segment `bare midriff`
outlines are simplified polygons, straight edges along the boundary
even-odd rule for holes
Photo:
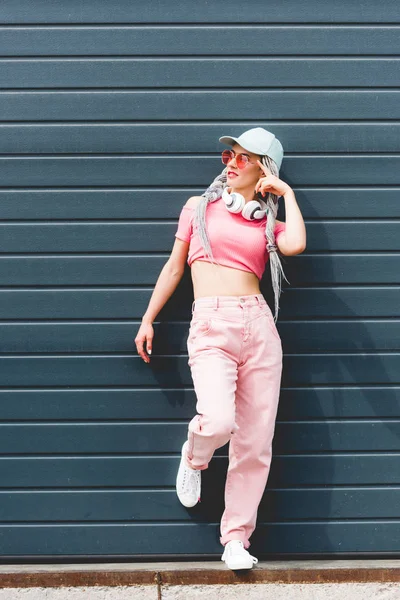
[[[229,267],[217,265],[198,259],[193,262],[191,266],[191,272],[193,285],[194,297],[196,299],[209,296],[238,296],[260,294],[259,279],[254,273]]]

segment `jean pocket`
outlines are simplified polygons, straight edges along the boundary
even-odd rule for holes
[[[275,323],[274,318],[271,311],[268,307],[262,309],[262,312],[265,318],[267,319],[270,329],[275,337],[279,340],[281,340],[280,336]]]
[[[188,342],[198,339],[206,335],[211,331],[212,325],[212,321],[211,317],[193,317],[191,321],[190,327],[189,331]]]

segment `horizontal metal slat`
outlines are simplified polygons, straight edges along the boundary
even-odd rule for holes
[[[34,556],[38,555],[55,556],[72,555],[81,556],[139,556],[167,554],[172,555],[221,555],[221,547],[218,537],[219,523],[202,523],[137,524],[133,523],[112,524],[26,525],[0,525],[0,535],[3,540],[3,552],[5,556]],[[260,524],[252,537],[252,552],[260,553],[332,553],[335,548],[335,554],[350,552],[398,553],[398,540],[400,536],[400,521],[387,520],[325,522]]]
[[[132,453],[161,453],[179,452],[187,433],[187,423],[133,423],[124,422],[118,423],[0,424],[0,454],[37,454]],[[400,433],[400,420],[379,421],[375,420],[308,422],[277,422],[273,447],[276,454],[298,454],[318,452],[388,452],[398,450],[398,437]],[[222,449],[215,451],[220,454]]]
[[[225,23],[243,23],[243,4],[238,0],[231,0],[228,13],[224,5],[217,3],[200,3],[191,1],[186,5],[188,10],[183,10],[181,5],[173,5],[167,0],[160,0],[155,4],[139,4],[125,0],[120,0],[115,6],[104,0],[89,1],[83,5],[57,3],[32,5],[29,0],[17,0],[13,2],[7,0],[2,8],[2,23],[76,23],[80,24],[85,23],[138,23],[184,23]],[[272,3],[268,5],[268,11],[261,11],[258,0],[248,0],[246,7],[246,23],[307,23],[314,22],[341,23],[345,14],[345,23],[397,23],[400,17],[397,0],[382,0],[377,11],[375,3],[371,0],[365,0],[361,11],[358,5],[353,5],[345,0],[338,0],[334,3],[322,4],[316,0],[309,0],[306,5],[300,6],[293,0],[286,2],[281,6]]]
[[[40,289],[0,289],[0,314],[2,320],[25,319],[120,319],[141,320],[146,309],[153,289],[105,288],[101,289],[87,289],[83,288],[57,289],[58,288]],[[362,286],[297,288],[286,286],[281,296],[279,318],[277,324],[279,329],[285,320],[290,319],[350,318],[348,319],[377,318],[395,319],[400,317],[399,286],[372,286],[366,288]],[[189,274],[185,273],[183,280],[174,295],[157,316],[155,323],[164,323],[169,320],[174,321],[191,320],[191,304],[193,297],[189,289]]]
[[[55,58],[23,59],[0,59],[0,69],[2,76],[0,83],[0,89],[83,88],[89,89],[104,88],[147,88],[151,89],[188,87],[200,89],[206,87],[231,88],[321,87],[325,88],[350,87],[360,87],[369,88],[372,80],[376,87],[392,87],[400,85],[399,58],[294,58],[244,58],[198,58],[194,59],[170,58],[152,58],[148,59],[126,58],[91,58],[67,59]]]
[[[298,255],[284,260],[286,276],[291,286],[324,283],[336,283],[354,285],[361,282],[373,285],[382,283],[395,284],[399,281],[399,272],[400,255],[392,254],[346,254],[331,255]]]
[[[18,285],[22,286],[37,285],[57,286],[72,285],[154,285],[161,270],[169,256],[158,256],[150,255],[144,256],[114,255],[106,256],[98,255],[62,256],[58,255],[50,256],[0,257],[0,280],[3,286]],[[399,274],[400,254],[379,253],[375,254],[300,255],[289,257],[284,257],[283,266],[288,280],[291,286],[313,285],[322,283],[355,285],[359,283],[375,285],[380,284],[399,284]]]
[[[224,168],[218,156],[141,156],[100,156],[16,157],[8,158],[0,157],[0,178],[3,186],[31,187],[62,186],[120,186],[127,185],[178,186],[202,186],[207,187]],[[354,185],[358,186],[363,185],[399,185],[398,173],[400,169],[400,154],[394,155],[362,155],[350,156],[314,155],[288,156],[284,158],[280,175],[283,180],[298,185]]]
[[[187,356],[153,356],[151,364],[145,364],[135,351],[132,355],[120,356],[63,355],[55,356],[0,356],[1,386],[9,388],[29,387],[102,386],[159,386],[176,387],[193,385],[187,362]],[[371,384],[400,384],[400,353],[390,353],[318,354],[285,355],[282,383],[283,387],[344,384],[356,385]]]
[[[28,491],[32,488],[37,489],[40,484],[40,490],[64,488],[71,490],[85,488],[126,487],[130,488],[175,486],[177,469],[179,464],[179,452],[174,456],[89,456],[5,457],[0,457],[0,489],[23,488]],[[288,488],[295,486],[312,486],[399,485],[400,453],[368,453],[352,454],[334,453],[315,455],[294,455],[284,456],[274,453],[267,487]],[[211,475],[217,483],[225,481],[228,462],[227,449],[224,456],[216,453],[209,464],[207,476]]]
[[[163,153],[218,152],[225,148],[217,139],[229,129],[234,135],[250,127],[247,123],[235,123],[231,125],[219,124],[154,124],[122,123],[85,125],[81,124],[0,124],[0,153],[5,154],[45,154],[92,153],[105,154],[130,152],[141,153]],[[399,148],[400,124],[395,122],[355,123],[320,123],[313,121],[297,123],[276,123],[266,124],[282,143],[286,153],[306,152],[369,153],[381,153],[398,152]]]
[[[255,122],[267,128],[271,127],[269,120],[326,120],[373,119],[391,121],[400,119],[400,91],[395,89],[334,89],[282,90],[278,84],[278,89],[215,90],[175,90],[171,91],[157,90],[139,91],[130,89],[85,91],[77,90],[26,91],[22,90],[0,91],[0,110],[3,122],[12,121],[59,121],[89,122],[98,120],[116,122],[127,120],[138,122],[147,120],[170,124],[171,120],[178,120],[180,125],[183,120],[196,121],[198,126],[206,121],[220,120],[228,132],[237,126],[236,121],[248,120],[252,123],[243,124],[241,131]],[[229,106],[229,120],[226,124],[227,115],[225,106]],[[264,112],[268,105],[268,121]],[[329,143],[326,139],[320,143]]]
[[[86,26],[74,27],[60,26],[53,28],[39,26],[34,27],[4,28],[0,29],[0,56],[14,56],[17,50],[18,56],[73,56],[78,55],[89,56],[126,55],[130,56],[151,55],[213,55],[217,54],[232,55],[244,55],[255,54],[256,47],[258,56],[274,54],[280,55],[295,54],[300,56],[305,54],[326,55],[399,54],[400,49],[398,31],[396,27],[367,26],[363,27],[314,25],[306,28],[290,24],[285,26],[254,25],[188,26],[125,26],[111,25],[107,27]]]
[[[0,353],[56,353],[73,352],[96,353],[131,352],[136,350],[134,339],[140,327],[140,322],[98,323],[29,323],[0,323]],[[400,350],[400,320],[391,319],[371,321],[364,321],[360,319],[323,321],[310,320],[296,321],[285,321],[281,320],[276,324],[286,353],[306,352],[377,351]],[[154,325],[153,355],[179,354],[187,352],[187,342],[189,323],[177,323],[161,322]],[[223,328],[223,324],[214,323],[213,327]],[[257,327],[257,323],[253,323],[253,327]]]
[[[99,190],[93,189],[71,189],[23,190],[18,189],[8,190],[0,189],[0,220],[68,220],[147,219],[151,220],[160,215],[165,219],[178,219],[180,211],[189,197],[202,194],[205,188],[172,189],[168,188],[142,189],[107,189]],[[293,185],[294,193],[301,208],[304,219],[353,218],[358,220],[366,218],[387,219],[400,217],[399,188],[383,187],[375,186],[371,188],[339,187],[331,189],[323,187],[315,189]]]
[[[331,318],[346,317],[353,318],[355,314],[359,318],[368,317],[377,317],[396,318],[400,310],[399,296],[400,288],[396,286],[381,287],[370,282],[372,287],[358,287],[349,283],[350,287],[302,288],[293,288],[289,285],[284,289],[281,298],[280,319],[291,318]]]
[[[124,420],[165,420],[166,424],[170,421],[182,419],[190,420],[195,414],[196,396],[192,385],[186,388],[154,389],[139,388],[131,389],[110,388],[73,390],[69,389],[45,389],[11,390],[0,389],[0,421],[52,421],[61,422],[65,420],[79,421]],[[291,388],[281,388],[277,418],[279,421],[341,419],[364,418],[378,419],[385,418],[396,418],[400,413],[400,400],[399,387],[382,384],[381,386],[346,386]]]
[[[87,523],[104,521],[108,522],[122,521],[138,523],[142,521],[167,522],[177,520],[184,522],[202,520],[202,510],[197,517],[189,513],[177,500],[175,490],[125,490],[36,491],[28,493],[17,491],[0,491],[0,521],[4,523],[11,522],[41,522],[56,521],[60,523],[71,521]],[[371,519],[398,518],[398,507],[400,500],[400,488],[363,488],[272,490],[268,487],[258,508],[258,522],[279,522],[291,520],[316,519],[332,520],[343,519]],[[206,506],[207,521],[219,521],[224,509],[224,479],[219,480],[214,476],[203,476],[202,504]]]
[[[139,222],[113,223],[58,223],[0,224],[0,254],[11,253],[58,253],[79,252],[83,253],[98,252],[168,252],[172,249],[178,221],[176,218],[173,223],[143,223]],[[393,252],[400,251],[400,221],[385,220],[348,222],[325,222],[321,220],[317,222],[306,222],[307,238],[307,252],[370,251],[384,251]]]

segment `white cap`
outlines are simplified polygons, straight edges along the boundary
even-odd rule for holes
[[[275,136],[275,135],[261,127],[258,127],[247,130],[238,137],[226,136],[219,137],[219,141],[231,146],[235,143],[240,144],[245,149],[261,156],[266,155],[273,159],[279,170],[280,168],[284,154],[282,145]]]

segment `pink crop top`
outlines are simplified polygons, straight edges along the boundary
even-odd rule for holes
[[[260,220],[248,221],[242,215],[229,212],[226,207],[222,198],[208,204],[206,211],[206,224],[214,259],[222,265],[254,273],[261,279],[267,262],[270,254],[266,248],[267,241],[265,235],[266,216]],[[187,263],[190,267],[194,261],[199,259],[206,262],[211,262],[205,255],[197,231],[193,231],[193,220],[195,209],[184,205],[180,214],[177,231],[175,237],[190,243]],[[286,223],[277,223],[274,230],[276,241],[280,234],[286,230]]]

